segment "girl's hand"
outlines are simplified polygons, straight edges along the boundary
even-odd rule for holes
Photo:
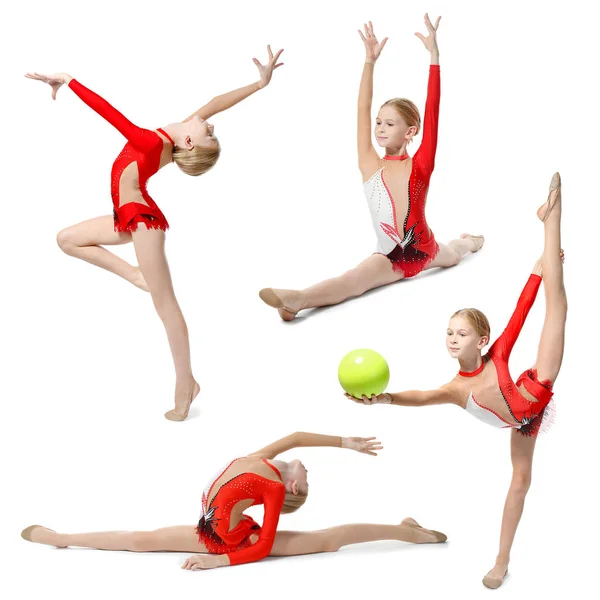
[[[50,85],[52,89],[52,99],[55,100],[57,92],[62,85],[69,82],[72,78],[65,73],[57,73],[50,75],[45,75],[37,73],[27,73],[25,76],[28,78],[41,81]]]
[[[228,559],[225,555],[203,554],[197,554],[189,557],[184,563],[181,568],[187,570],[202,570],[215,568],[228,565],[229,563]]]
[[[430,34],[426,37],[418,32],[414,34],[422,41],[429,52],[433,54],[437,54],[439,53],[437,45],[436,33],[441,17],[442,16],[438,17],[434,26],[431,22],[427,13],[425,15],[425,24],[429,33]]]
[[[375,437],[364,438],[356,437],[351,437],[349,438],[342,438],[342,448],[352,449],[358,452],[368,454],[373,456],[377,456],[376,451],[383,449],[381,442],[377,441]]]
[[[369,399],[365,394],[360,398],[355,397],[347,393],[344,395],[349,399],[361,404],[369,405],[380,404],[392,404],[392,398],[391,394],[385,392],[378,395],[372,394]]]
[[[365,45],[366,55],[366,62],[370,62],[374,63],[379,57],[388,39],[387,37],[382,40],[382,42],[378,42],[373,30],[373,25],[369,20],[368,24],[364,24],[364,36],[362,31],[358,30],[359,34]]]
[[[268,50],[269,60],[266,65],[262,65],[258,59],[252,58],[259,71],[260,77],[259,85],[261,89],[267,86],[271,79],[273,71],[285,63],[276,63],[279,57],[283,51],[283,49],[279,50],[274,57],[269,44],[267,47]]]

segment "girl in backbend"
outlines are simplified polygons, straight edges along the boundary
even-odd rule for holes
[[[374,456],[383,446],[374,438],[347,438],[307,433],[295,433],[245,457],[235,459],[218,471],[208,484],[202,496],[202,513],[198,525],[184,525],[143,532],[118,531],[75,534],[62,534],[38,525],[29,526],[20,534],[28,541],[61,547],[75,546],[109,550],[127,550],[137,552],[170,551],[196,553],[184,562],[183,568],[191,570],[209,569],[258,561],[269,556],[287,556],[336,551],[346,545],[381,540],[396,540],[413,543],[440,543],[447,539],[443,533],[423,528],[412,517],[394,525],[372,524],[351,524],[310,532],[280,531],[278,525],[280,515],[295,511],[304,504],[308,494],[307,470],[299,460],[286,461],[274,459],[280,454],[297,447],[331,447],[346,448]],[[264,516],[262,526],[244,513],[251,505],[264,505]]]
[[[437,138],[440,91],[440,69],[436,33],[440,17],[433,26],[429,17],[424,15],[428,36],[416,33],[430,53],[431,63],[421,145],[412,158],[407,153],[407,147],[421,128],[421,119],[417,107],[409,100],[396,98],[386,102],[379,110],[374,131],[378,145],[386,150],[382,160],[371,143],[371,112],[374,66],[387,40],[377,41],[370,22],[360,34],[366,48],[366,59],[360,85],[358,105],[358,158],[366,195],[378,242],[378,251],[353,269],[338,277],[324,281],[301,291],[267,288],[260,291],[260,296],[264,302],[277,309],[281,318],[287,321],[293,320],[300,310],[336,304],[374,288],[414,276],[426,269],[437,267],[449,267],[458,264],[467,252],[475,252],[483,246],[483,237],[465,234],[446,245],[437,242],[426,221],[425,210],[429,182],[434,166]]]
[[[174,292],[164,247],[165,233],[169,226],[165,216],[147,192],[146,185],[149,178],[168,163],[175,162],[184,173],[194,176],[202,175],[214,166],[220,154],[221,148],[209,118],[228,109],[269,84],[274,70],[283,64],[277,62],[282,50],[274,55],[268,46],[269,61],[264,65],[253,58],[261,77],[255,83],[216,97],[183,121],[153,130],[143,129],[133,124],[106,101],[66,73],[59,73],[47,76],[32,72],[25,76],[51,85],[53,100],[62,84],[67,84],[76,95],[117,129],[128,141],[112,166],[111,191],[113,203],[113,214],[92,219],[65,229],[58,234],[58,244],[64,252],[112,272],[151,294],[156,309],[165,326],[176,372],[175,407],[164,415],[171,421],[182,421],[187,417],[191,403],[200,391],[200,387],[192,373],[188,329]],[[139,266],[131,265],[103,247],[124,244],[133,242]]]

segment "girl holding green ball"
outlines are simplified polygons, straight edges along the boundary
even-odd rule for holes
[[[482,580],[486,587],[497,588],[502,584],[508,572],[510,553],[531,481],[533,457],[538,431],[551,423],[553,411],[553,386],[561,367],[564,349],[567,303],[563,275],[564,254],[561,248],[561,224],[562,204],[560,175],[556,172],[552,178],[547,201],[538,209],[537,216],[543,222],[545,239],[543,255],[536,263],[518,301],[517,306],[505,330],[484,356],[481,351],[490,341],[490,325],[484,314],[479,310],[471,308],[459,310],[453,314],[447,329],[446,344],[449,355],[459,360],[460,370],[453,380],[435,390],[386,393],[359,398],[347,393],[348,398],[367,405],[388,404],[419,407],[440,404],[455,404],[485,423],[496,427],[511,429],[511,452],[513,475],[505,505],[500,538],[500,546],[495,565]],[[535,364],[514,382],[509,372],[508,359],[543,280],[546,302],[546,313]]]

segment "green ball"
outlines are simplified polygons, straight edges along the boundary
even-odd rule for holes
[[[384,391],[388,385],[390,376],[389,367],[385,359],[378,353],[369,349],[359,349],[349,352],[341,361],[338,370],[338,379],[343,389],[349,394],[360,399],[364,395],[369,397],[373,394],[378,395]]]

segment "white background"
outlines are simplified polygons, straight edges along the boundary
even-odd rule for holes
[[[511,476],[508,432],[489,428],[454,407],[415,409],[357,406],[344,399],[335,374],[340,357],[353,348],[372,347],[388,358],[393,376],[388,390],[431,389],[451,379],[458,368],[443,348],[447,318],[457,308],[476,305],[490,317],[493,338],[501,332],[543,244],[542,228],[535,215],[555,169],[563,178],[565,274],[570,306],[565,361],[555,390],[558,424],[537,443],[533,482],[512,554],[511,577],[498,593],[520,598],[567,591],[585,598],[596,569],[598,449],[597,322],[598,131],[596,15],[584,10],[582,2],[555,3],[377,2],[24,2],[12,4],[3,37],[3,165],[1,433],[4,493],[1,526],[4,577],[10,598],[230,598],[380,597],[385,598],[483,597],[481,578],[495,562],[503,504]],[[165,333],[148,296],[113,275],[61,254],[54,235],[70,224],[112,211],[108,171],[125,140],[66,88],[53,103],[48,89],[22,76],[27,70],[70,72],[143,127],[155,128],[182,119],[214,96],[257,80],[251,57],[266,58],[266,44],[286,48],[270,87],[212,120],[224,151],[216,169],[196,180],[169,166],[150,181],[150,192],[170,221],[167,249],[176,289],[190,329],[194,369],[203,389],[186,423],[170,423],[161,415],[172,406],[174,375]],[[186,555],[62,550],[27,544],[18,537],[22,527],[38,522],[63,532],[150,528],[197,522],[203,485],[222,463],[296,430],[379,437],[386,447],[378,458],[332,449],[308,449],[289,454],[302,459],[310,470],[311,492],[305,508],[280,520],[283,529],[315,529],[348,522],[396,523],[408,515],[450,536],[447,545],[418,547],[391,542],[348,548],[335,555],[265,560],[259,564],[194,573],[178,569]],[[373,251],[375,243],[355,155],[355,104],[364,51],[356,29],[371,18],[380,37],[391,37],[376,68],[374,108],[392,96],[406,96],[424,108],[429,55],[413,32],[424,31],[423,12],[443,16],[439,30],[442,91],[438,153],[429,196],[428,221],[442,243],[465,231],[486,234],[486,247],[454,269],[426,274],[284,325],[256,296],[261,287],[302,287],[349,269]],[[532,365],[544,315],[542,292],[511,358],[513,376]],[[132,247],[118,249],[133,261]]]

